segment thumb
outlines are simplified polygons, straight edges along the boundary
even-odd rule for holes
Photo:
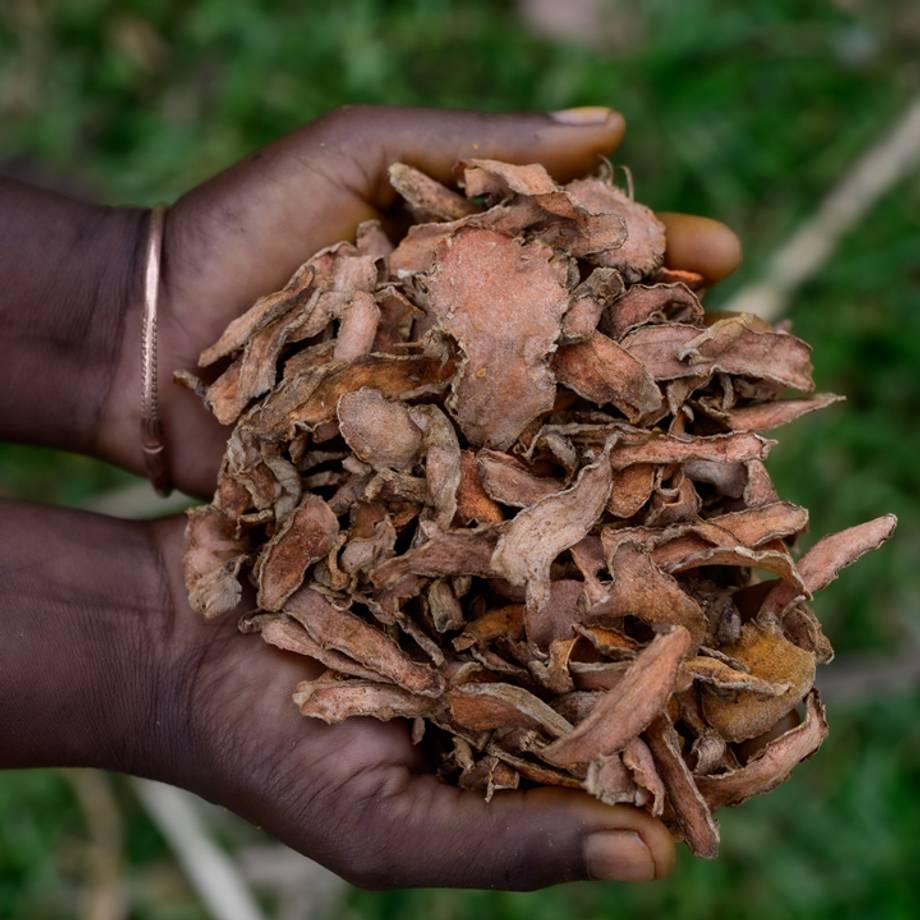
[[[309,253],[339,240],[350,238],[359,222],[376,216],[392,203],[395,194],[388,183],[388,166],[395,161],[405,161],[446,182],[456,161],[465,157],[489,157],[515,162],[542,162],[557,179],[565,180],[595,169],[599,155],[610,154],[621,140],[626,125],[621,115],[605,107],[587,107],[558,113],[488,114],[468,111],[394,107],[348,106],[331,112],[247,158],[182,197],[168,213],[166,243],[170,282],[185,301],[228,304],[228,319],[261,295],[282,285]]]
[[[648,881],[668,875],[674,865],[674,845],[667,829],[644,811],[624,805],[607,806],[583,793],[560,789],[540,788],[523,792],[498,792],[489,804],[478,794],[448,786],[429,775],[415,775],[402,792],[375,802],[375,835],[386,845],[363,847],[369,863],[352,873],[352,880],[363,887],[449,887],[530,890],[559,883],[589,879],[629,881]]]

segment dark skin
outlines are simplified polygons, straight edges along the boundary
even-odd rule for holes
[[[662,823],[627,806],[608,807],[581,793],[557,790],[498,793],[492,803],[439,783],[409,737],[406,723],[358,719],[332,727],[300,717],[289,698],[297,681],[319,673],[320,665],[273,649],[237,632],[235,612],[207,624],[188,608],[182,578],[182,519],[134,524],[76,512],[7,503],[0,520],[4,560],[0,583],[0,766],[81,765],[120,770],[177,784],[229,808],[357,884],[367,887],[443,886],[527,889],[586,877],[645,880],[666,875],[674,863],[673,843]],[[598,107],[558,117],[355,107],[334,111],[195,188],[172,206],[166,222],[161,284],[160,391],[174,480],[187,493],[209,497],[226,436],[192,395],[168,384],[174,369],[195,366],[197,354],[258,296],[281,286],[311,251],[351,235],[359,221],[386,214],[394,199],[385,177],[388,163],[402,159],[447,182],[455,160],[472,155],[543,164],[561,181],[589,171],[617,146],[625,129],[620,115]],[[147,216],[140,210],[97,208],[0,180],[0,275],[6,282],[0,317],[7,334],[0,346],[0,437],[78,449],[140,473],[139,404],[139,287]],[[735,267],[741,255],[736,238],[726,227],[708,219],[667,214],[668,264],[717,280]]]

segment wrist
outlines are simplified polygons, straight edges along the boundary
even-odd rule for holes
[[[139,293],[139,257],[145,214],[141,209],[103,207],[84,203],[0,178],[0,276],[5,290],[0,302],[0,317],[4,330],[0,345],[0,437],[92,453],[99,441],[121,351],[126,312]]]
[[[163,674],[161,649],[170,628],[168,590],[146,525],[114,521],[90,514],[4,502],[0,516],[0,543],[4,548],[4,563],[0,571],[0,685],[4,706],[0,708],[0,767],[89,766],[166,778],[180,738],[177,733],[180,687]]]

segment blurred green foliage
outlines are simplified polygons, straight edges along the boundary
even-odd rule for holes
[[[587,103],[611,103],[625,112],[631,128],[620,157],[633,166],[639,197],[657,207],[714,215],[736,226],[748,250],[743,269],[709,299],[714,304],[763,270],[766,257],[920,88],[920,10],[914,0],[796,0],[612,2],[605,13],[606,47],[590,48],[538,35],[525,25],[512,4],[495,0],[364,0],[258,3],[253,0],[6,0],[0,10],[0,159],[15,173],[117,202],[166,200],[259,146],[339,103],[370,102],[500,109],[552,109]],[[913,875],[920,856],[920,740],[915,693],[831,709],[832,735],[825,749],[779,792],[723,816],[724,855],[713,865],[683,859],[672,880],[639,890],[584,884],[528,895],[434,891],[352,894],[348,915],[363,918],[521,918],[669,916],[677,918],[908,918],[920,915]],[[920,358],[920,182],[915,174],[892,193],[845,240],[826,270],[799,293],[792,314],[796,331],[814,343],[818,387],[846,394],[850,401],[784,430],[769,464],[783,496],[808,506],[818,535],[893,509],[902,519],[893,544],[864,561],[819,599],[817,609],[842,657],[898,649],[903,618],[916,618],[920,584],[916,536],[920,505],[916,381]],[[73,845],[87,834],[68,784],[55,772],[8,773],[0,782],[0,917],[75,917]],[[26,447],[1,446],[0,494],[77,504],[127,478],[89,460]],[[204,917],[189,891],[172,878],[168,851],[122,788],[127,819],[126,883],[132,893],[133,917],[168,920]],[[160,871],[173,880],[164,889],[147,883]]]

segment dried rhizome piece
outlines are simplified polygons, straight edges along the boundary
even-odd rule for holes
[[[362,224],[355,239],[312,254],[281,291],[262,298],[201,355],[202,378],[180,374],[231,431],[212,504],[189,513],[186,576],[191,605],[210,618],[255,601],[240,625],[272,645],[319,661],[327,671],[290,689],[302,714],[334,724],[352,716],[412,720],[411,740],[428,748],[444,780],[485,795],[534,784],[583,789],[607,803],[630,803],[660,817],[702,857],[716,856],[719,840],[714,811],[775,787],[819,747],[828,729],[813,677],[834,652],[807,604],[842,568],[889,538],[896,521],[889,515],[817,541],[803,556],[793,551],[809,520],[805,509],[778,499],[763,461],[774,443],[762,434],[840,398],[813,394],[809,345],[749,315],[705,316],[700,301],[704,278],[664,268],[665,230],[654,214],[601,176],[558,185],[542,167],[473,159],[457,165],[457,192],[400,163],[390,176],[415,222],[394,246],[376,222]]]

